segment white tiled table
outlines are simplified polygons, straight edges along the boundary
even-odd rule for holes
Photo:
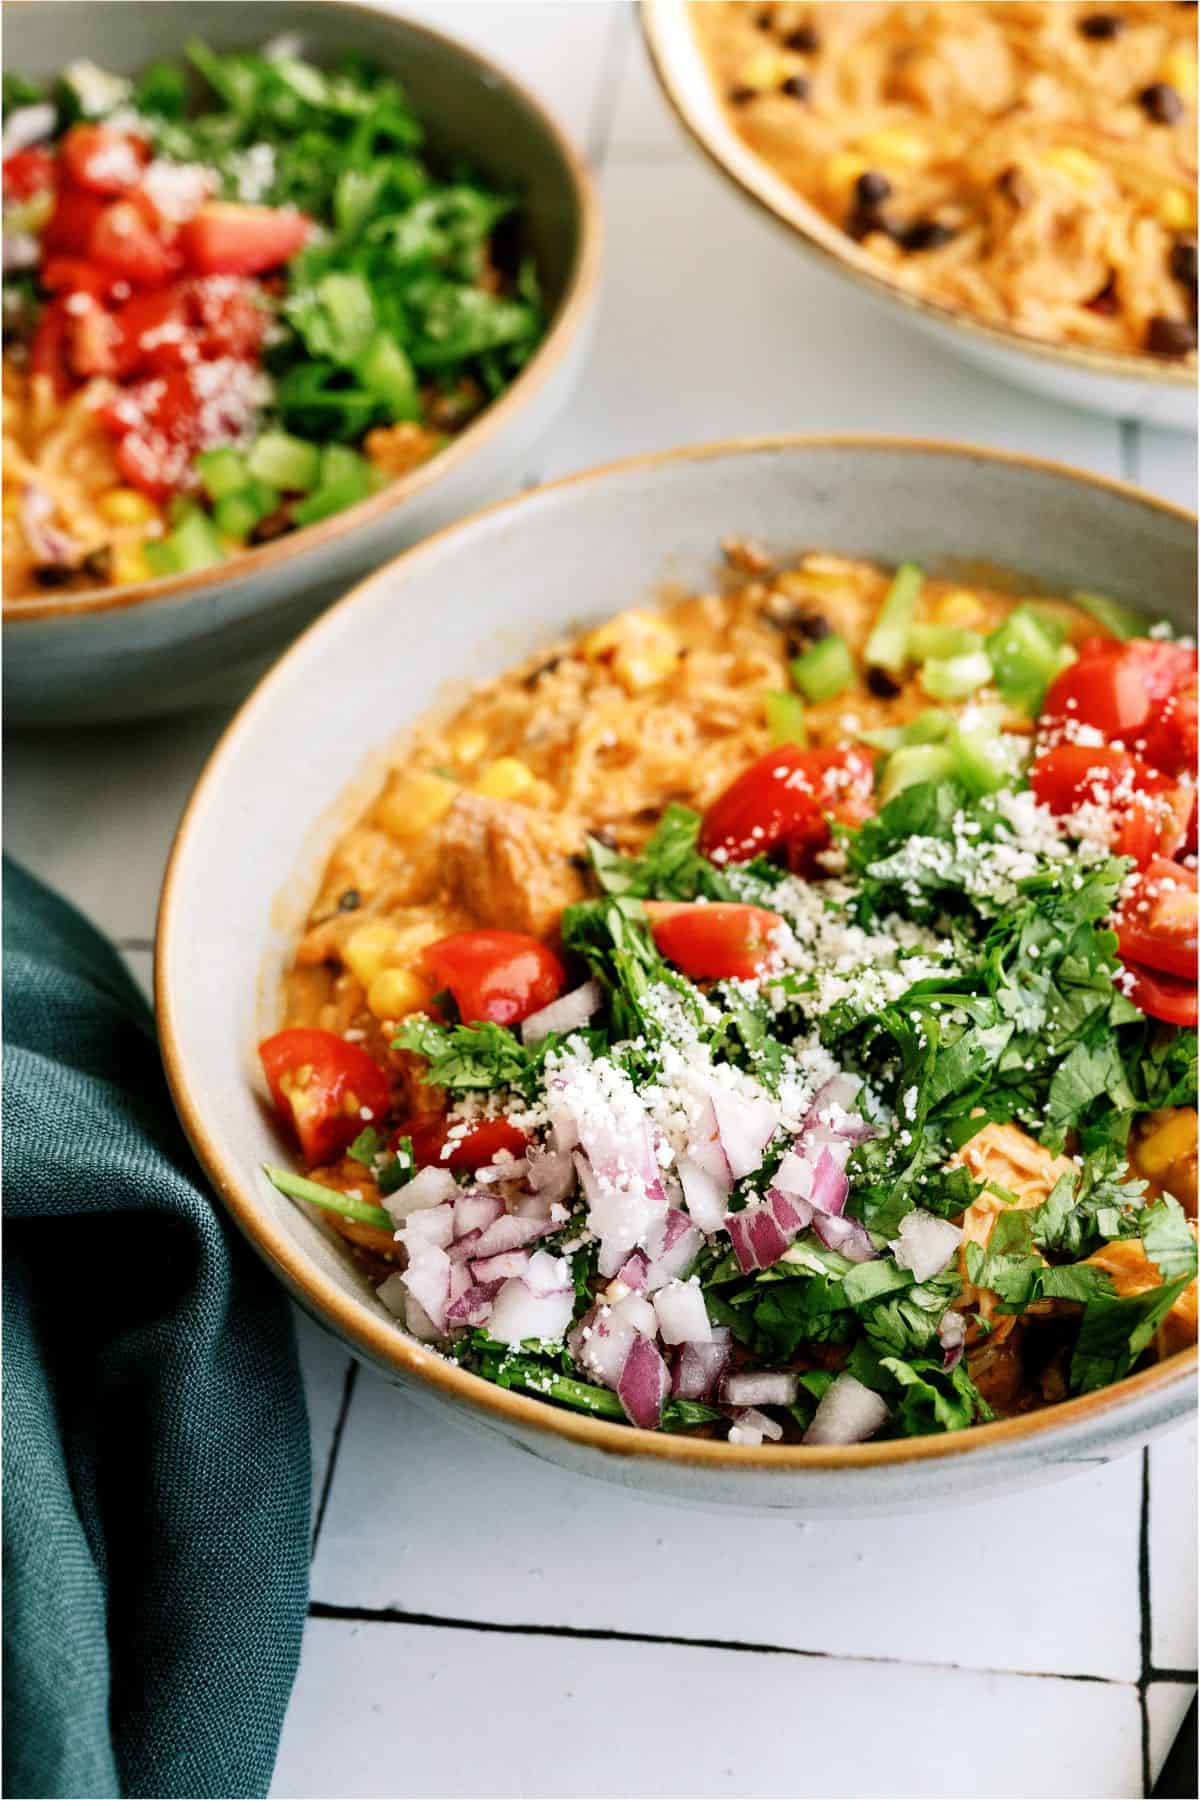
[[[280,1796],[889,1796],[1135,1796],[1147,1792],[1195,1688],[1195,1433],[1185,1431],[1126,1461],[1002,1504],[896,1521],[799,1524],[688,1513],[574,1479],[414,1406],[299,1320],[312,1423],[316,1504],[312,1618],[273,1789]],[[968,370],[871,312],[731,193],[687,145],[655,92],[630,8],[613,0],[408,6],[492,52],[543,93],[585,147],[600,180],[608,223],[607,264],[594,354],[576,401],[536,460],[512,473],[514,487],[622,454],[679,442],[771,430],[878,429],[996,442],[1127,477],[1190,504],[1195,492],[1194,448],[1187,440],[1057,408]],[[212,715],[139,728],[13,738],[7,748],[8,847],[112,932],[146,981],[160,868],[185,794],[226,719]]]

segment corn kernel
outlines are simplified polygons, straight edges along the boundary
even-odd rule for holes
[[[392,925],[380,921],[363,925],[350,936],[343,949],[343,961],[365,990],[369,990],[396,948],[398,933]]]
[[[742,68],[738,85],[759,92],[765,92],[781,85],[791,71],[789,63],[777,53],[763,51],[753,56]]]
[[[110,578],[114,585],[130,585],[153,579],[153,572],[147,562],[140,543],[112,544],[110,551]]]
[[[119,486],[102,495],[97,502],[98,509],[106,521],[115,525],[142,525],[157,520],[160,515],[151,501],[136,489]]]
[[[487,745],[487,735],[482,729],[475,727],[467,727],[454,735],[450,741],[450,747],[455,760],[460,763],[470,765],[477,761]]]
[[[1135,1159],[1137,1167],[1148,1176],[1157,1179],[1167,1174],[1174,1165],[1195,1154],[1197,1147],[1197,1115],[1192,1107],[1183,1107],[1156,1115],[1152,1128],[1141,1138],[1136,1147]]]
[[[1194,197],[1183,188],[1172,187],[1164,190],[1159,200],[1157,214],[1160,223],[1169,231],[1178,232],[1194,229],[1197,221],[1197,211]]]
[[[388,834],[400,840],[420,835],[429,829],[449,810],[459,790],[456,782],[430,771],[417,770],[393,776],[374,807],[374,821]]]
[[[613,672],[628,693],[637,694],[659,685],[674,671],[678,661],[678,652],[675,646],[648,645],[621,650],[614,659]]]
[[[516,757],[507,756],[496,759],[485,768],[473,785],[474,792],[488,798],[503,800],[514,800],[528,794],[536,785],[536,777],[526,764]]]
[[[367,1005],[372,1014],[381,1019],[400,1019],[425,1007],[430,996],[429,985],[409,970],[397,968],[385,968],[373,979],[367,991]]]
[[[1161,78],[1171,86],[1186,101],[1195,101],[1197,94],[1197,62],[1195,54],[1187,48],[1180,46],[1169,51],[1164,58],[1160,70]]]
[[[1043,164],[1061,175],[1078,190],[1083,191],[1091,188],[1099,178],[1100,170],[1095,160],[1083,150],[1071,145],[1059,145],[1047,149],[1042,156]]]
[[[985,618],[985,611],[978,597],[973,591],[959,588],[950,590],[936,601],[931,608],[933,622],[940,625],[970,628],[983,624]]]
[[[3,517],[8,518],[20,517],[22,510],[22,499],[20,493],[14,490],[5,493],[3,497]]]
[[[918,168],[928,161],[931,147],[914,133],[886,126],[870,133],[859,140],[859,149],[872,162],[899,168]]]
[[[846,193],[869,166],[866,158],[854,152],[842,151],[830,157],[824,167],[823,178],[827,194],[836,199]]]

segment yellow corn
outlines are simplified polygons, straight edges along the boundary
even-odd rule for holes
[[[1176,232],[1194,229],[1197,221],[1197,211],[1194,197],[1184,189],[1176,187],[1164,189],[1158,203],[1157,214],[1160,223],[1168,230]]]
[[[488,798],[503,800],[516,800],[527,794],[536,784],[536,777],[526,764],[516,757],[507,756],[496,759],[485,768],[473,785],[475,792]]]
[[[399,935],[394,927],[383,922],[376,922],[362,926],[351,935],[343,948],[343,961],[364,988],[369,990],[382,971],[390,955],[394,953]]]
[[[1197,96],[1197,62],[1195,54],[1185,47],[1179,46],[1168,52],[1164,58],[1160,70],[1161,78],[1177,91],[1182,99],[1191,103]]]
[[[622,614],[590,634],[584,643],[585,654],[592,660],[610,659],[613,675],[630,694],[639,693],[659,684],[670,674],[677,664],[679,648],[675,634],[665,622],[654,614],[633,610]]]
[[[110,560],[111,580],[114,585],[130,585],[152,579],[153,573],[144,555],[142,545],[133,543],[114,543],[110,548]]]
[[[450,741],[450,747],[455,760],[459,763],[470,765],[477,761],[487,745],[487,735],[482,729],[475,727],[467,727],[455,734]]]
[[[459,790],[456,783],[431,771],[415,771],[392,777],[374,809],[374,821],[392,837],[403,839],[421,835],[429,829],[449,810]]]
[[[400,1019],[411,1013],[422,1009],[429,999],[430,990],[427,984],[408,969],[388,968],[381,971],[371,982],[367,991],[367,1005],[372,1014],[381,1019]]]
[[[936,601],[931,608],[932,622],[941,625],[970,628],[983,623],[986,614],[977,594],[970,590],[959,588],[950,590]]]
[[[897,128],[885,127],[869,133],[859,140],[859,148],[872,164],[888,165],[894,168],[919,168],[929,159],[930,146],[916,134]]]
[[[1047,149],[1042,156],[1043,164],[1061,175],[1080,191],[1088,190],[1094,185],[1100,174],[1099,166],[1089,154],[1073,145],[1059,145]]]
[[[125,487],[117,487],[100,496],[97,503],[98,509],[106,521],[115,525],[137,525],[146,524],[159,518],[159,512],[150,500],[136,489]]]
[[[854,152],[842,151],[830,157],[824,166],[823,179],[827,193],[835,199],[845,194],[869,166],[865,157]]]
[[[1136,1162],[1141,1171],[1153,1179],[1159,1179],[1184,1159],[1197,1153],[1197,1115],[1194,1108],[1182,1107],[1156,1115],[1164,1122],[1158,1123],[1141,1138],[1136,1150]]]
[[[792,71],[792,65],[777,53],[764,51],[753,56],[743,67],[740,73],[739,85],[763,93],[781,85]]]
[[[20,517],[22,509],[22,499],[20,493],[14,489],[4,493],[3,498],[3,517],[8,518]]]

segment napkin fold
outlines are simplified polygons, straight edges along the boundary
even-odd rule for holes
[[[4,998],[4,1792],[10,1796],[237,1796],[266,1794],[300,1649],[308,1586],[310,1476],[307,1420],[286,1299],[211,1199],[170,1106],[148,1008],[114,949],[69,905],[6,859],[3,896]]]

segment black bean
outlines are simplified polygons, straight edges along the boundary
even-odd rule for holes
[[[529,673],[524,679],[523,686],[532,689],[543,675],[551,673],[559,666],[563,659],[559,656],[552,656]]]
[[[794,75],[787,78],[781,85],[781,91],[791,97],[803,101],[809,98],[811,91],[811,84],[806,77],[799,75]]]
[[[250,531],[248,541],[255,545],[272,541],[288,532],[292,527],[291,502],[285,501],[257,522]]]
[[[1186,287],[1191,288],[1195,287],[1198,277],[1197,241],[1194,236],[1179,238],[1170,252],[1169,271],[1174,280]]]
[[[83,559],[81,566],[82,571],[98,582],[107,583],[111,580],[112,570],[111,551],[106,545],[88,553]]]
[[[883,699],[894,698],[901,690],[902,684],[894,679],[887,669],[877,666],[872,666],[866,672],[866,683],[869,690],[874,696]]]
[[[859,176],[855,182],[854,193],[857,203],[864,207],[876,207],[889,197],[893,191],[891,182],[881,171],[869,169]]]
[[[1120,15],[1109,13],[1096,13],[1088,15],[1079,21],[1078,29],[1085,38],[1095,41],[1106,41],[1117,37],[1124,28],[1124,20]]]
[[[786,47],[800,53],[812,53],[817,51],[821,45],[819,35],[812,24],[805,24],[792,31],[784,40]]]
[[[853,205],[849,211],[844,222],[844,230],[854,241],[859,242],[875,232],[890,232],[887,220],[878,208]]]
[[[336,909],[340,912],[349,912],[359,909],[362,904],[361,894],[356,888],[348,888],[339,897]]]
[[[63,586],[71,580],[77,571],[72,565],[60,563],[47,563],[35,566],[33,570],[34,578],[40,586],[48,588]]]
[[[898,235],[897,240],[906,252],[917,253],[939,248],[952,241],[956,234],[953,228],[935,220],[923,219],[915,222],[902,230]]]
[[[762,31],[770,31],[773,23],[770,7],[761,9],[755,19],[755,26]]]
[[[1010,164],[996,179],[996,186],[999,192],[1019,211],[1029,204],[1032,196],[1028,179],[1019,167]]]
[[[1179,320],[1158,315],[1150,319],[1146,334],[1145,348],[1153,354],[1168,357],[1182,357],[1197,347],[1197,333],[1195,324],[1189,321]]]
[[[1154,122],[1168,125],[1177,122],[1184,114],[1184,104],[1178,92],[1168,83],[1160,81],[1151,84],[1142,90],[1136,98],[1149,118]]]
[[[763,617],[784,635],[786,655],[790,658],[803,654],[809,647],[830,635],[832,628],[828,620],[814,608],[780,594],[773,594],[763,607]]]
[[[729,90],[728,97],[729,104],[740,107],[755,99],[758,93],[757,89],[746,86],[737,86]]]
[[[592,867],[590,857],[581,853],[570,853],[567,858],[568,863],[572,869],[581,874],[587,874]]]

